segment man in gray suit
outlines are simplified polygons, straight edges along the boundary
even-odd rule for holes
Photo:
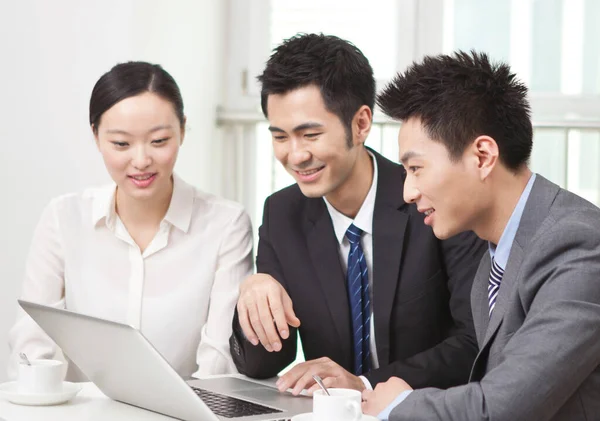
[[[394,79],[379,96],[378,102],[386,114],[403,122],[399,135],[400,157],[408,173],[404,187],[405,202],[415,202],[438,238],[445,238],[470,229],[489,243],[489,251],[482,259],[473,284],[471,302],[479,349],[468,384],[444,390],[428,388],[413,391],[403,379],[394,378],[363,395],[363,412],[394,421],[411,420],[575,421],[600,420],[600,211],[597,207],[530,171],[527,165],[532,147],[532,128],[526,87],[517,80],[506,64],[492,64],[485,54],[459,52],[452,56],[428,57]]]

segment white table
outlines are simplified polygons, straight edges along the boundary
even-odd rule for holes
[[[169,417],[129,405],[114,401],[104,395],[92,382],[82,383],[84,387],[73,400],[63,404],[54,406],[22,406],[13,404],[0,397],[0,421],[174,421],[174,418]],[[263,380],[251,379],[239,374],[232,374],[228,376],[251,380],[271,387],[275,387],[276,378]],[[219,377],[217,376],[207,376],[204,378]]]
[[[84,387],[75,398],[64,404],[53,406],[18,406],[0,398],[0,420],[5,421],[107,421],[173,421],[173,418],[161,415],[112,400],[107,397],[92,383],[84,383]]]

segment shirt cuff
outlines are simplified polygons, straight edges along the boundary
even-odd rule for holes
[[[366,389],[369,390],[373,390],[372,386],[368,379],[367,378],[363,376],[359,376],[359,377],[362,381],[364,384]]]
[[[407,390],[403,392],[388,406],[388,407],[377,416],[378,419],[382,421],[387,421],[392,410],[407,398],[412,392],[412,390]]]

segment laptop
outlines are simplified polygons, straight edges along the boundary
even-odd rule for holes
[[[186,421],[220,421],[224,420],[263,421],[269,420],[286,421],[295,415],[312,411],[312,400],[304,396],[295,397],[289,393],[281,393],[274,387],[233,376],[213,376],[207,379],[184,380],[138,330],[130,326],[65,310],[19,300],[21,306],[100,390],[111,399]]]

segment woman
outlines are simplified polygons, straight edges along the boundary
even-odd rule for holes
[[[235,371],[228,344],[239,283],[251,272],[252,234],[249,217],[240,205],[202,192],[177,177],[173,170],[185,133],[185,119],[181,94],[174,79],[160,66],[142,62],[130,62],[117,65],[99,79],[92,92],[90,103],[90,124],[98,148],[114,184],[56,198],[46,208],[36,229],[27,263],[22,295],[24,299],[129,324],[138,327],[181,376],[216,374]],[[9,373],[14,377],[19,352],[24,352],[31,358],[55,358],[57,347],[29,317],[22,316],[10,332],[9,340],[11,349]],[[69,377],[75,380],[82,375],[74,372]]]

